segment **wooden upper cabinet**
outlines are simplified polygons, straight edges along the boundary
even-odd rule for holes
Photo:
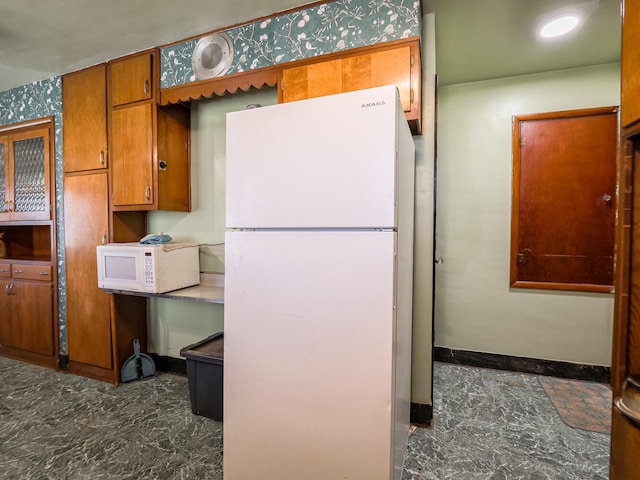
[[[138,101],[153,99],[153,70],[152,53],[144,53],[110,62],[111,106],[116,106],[123,105]]]
[[[152,80],[153,65],[156,52],[145,52],[109,62],[108,77],[111,102],[110,113],[110,140],[111,207],[113,211],[159,210],[190,211],[190,120],[189,109],[181,105],[160,107],[156,104],[151,85],[156,83]]]
[[[145,102],[134,106],[114,110],[111,115],[112,149],[112,203],[114,207],[123,206],[152,206],[154,202],[153,161],[153,111],[155,107],[152,103]]]
[[[296,66],[282,69],[280,92],[280,102],[285,102],[394,84],[398,88],[401,102],[413,134],[421,134],[421,80],[419,40],[392,42],[388,45],[368,47],[345,53],[329,54],[320,59],[316,58],[296,62]]]
[[[621,121],[622,127],[627,127],[637,122],[640,118],[640,77],[637,73],[640,69],[640,56],[637,52],[637,45],[640,44],[640,16],[637,11],[640,10],[640,0],[624,0],[622,27],[621,68]]]
[[[53,173],[51,135],[51,119],[31,125],[27,122],[23,129],[19,124],[12,126],[4,135],[0,129],[0,221],[45,220],[50,220],[52,215],[51,208],[51,189]]]
[[[342,82],[342,73],[343,61],[339,58],[338,60],[328,61],[290,68],[283,70],[282,75],[282,102],[288,102],[340,93],[343,91]]]
[[[393,49],[347,58],[343,61],[342,84],[345,92],[393,84],[397,86],[404,111],[408,113],[411,109],[411,51],[409,46],[403,46]]]
[[[65,173],[107,168],[107,132],[106,65],[102,64],[84,70],[63,76],[62,96],[64,125],[63,130],[64,169]]]

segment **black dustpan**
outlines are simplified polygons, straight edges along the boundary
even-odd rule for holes
[[[121,370],[121,382],[125,383],[135,380],[139,380],[154,375],[156,371],[155,363],[149,355],[140,353],[139,339],[133,339],[133,345],[134,355],[128,358],[124,363]]]

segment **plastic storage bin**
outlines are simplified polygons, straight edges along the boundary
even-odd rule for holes
[[[197,343],[180,349],[180,355],[186,358],[188,381],[192,413],[198,415],[207,417],[217,421],[223,421],[223,370],[224,350],[223,333],[217,333]]]

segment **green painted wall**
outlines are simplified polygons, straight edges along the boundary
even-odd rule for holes
[[[619,63],[593,67],[567,70],[442,87],[439,91],[438,107],[437,212],[437,256],[444,258],[444,264],[436,266],[435,345],[451,348],[599,365],[610,365],[613,310],[613,295],[517,289],[509,289],[510,220],[511,216],[511,124],[513,115],[615,105],[619,104]]]
[[[226,113],[245,109],[248,104],[272,105],[277,103],[277,90],[268,89],[254,90],[191,103],[191,143],[192,147],[191,164],[192,211],[188,213],[160,211],[148,213],[148,232],[163,232],[172,236],[175,241],[195,242],[214,246],[201,246],[201,271],[224,273],[224,247],[220,244],[224,242],[225,215],[225,201]],[[223,330],[223,305],[153,298],[149,303],[148,323],[150,351],[177,358],[182,347],[196,342],[212,334]]]

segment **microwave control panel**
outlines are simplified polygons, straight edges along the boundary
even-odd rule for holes
[[[144,280],[145,286],[153,286],[154,282],[153,261],[151,252],[145,252],[144,259]]]

